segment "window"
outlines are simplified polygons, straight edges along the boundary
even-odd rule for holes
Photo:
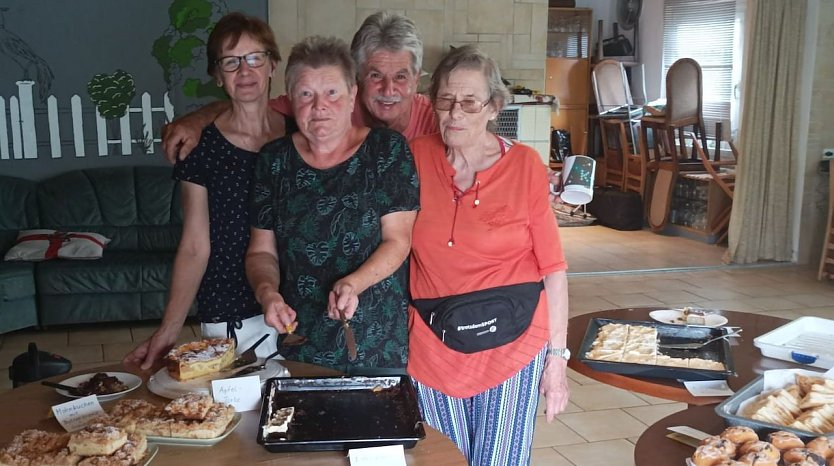
[[[740,41],[741,33],[741,21],[736,19],[742,16],[739,6],[744,5],[738,0],[664,0],[663,53],[663,71],[664,77],[670,66],[678,59],[687,57],[696,60],[701,65],[703,80],[703,116],[708,136],[714,136],[715,123],[724,120],[730,120],[734,129],[738,124],[736,95],[735,90],[740,77],[741,55]]]

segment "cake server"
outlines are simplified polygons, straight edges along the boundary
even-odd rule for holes
[[[715,341],[740,336],[741,328],[736,331],[727,333],[723,335],[702,342],[672,343],[658,343],[658,348],[670,349],[693,350],[699,349]]]
[[[259,339],[251,346],[239,355],[237,357],[232,363],[226,370],[236,369],[256,362],[257,360],[257,356],[255,350],[262,342],[268,338],[269,334],[265,334]]]
[[[345,334],[346,346],[347,347],[349,360],[352,361],[356,360],[358,351],[357,350],[356,342],[354,333],[347,320],[343,311],[339,308],[339,313],[341,322],[344,329]]]

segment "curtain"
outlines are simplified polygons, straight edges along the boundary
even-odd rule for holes
[[[729,246],[725,260],[736,263],[751,263],[763,260],[792,261],[792,239],[791,212],[798,169],[799,88],[803,50],[807,0],[759,0],[748,4],[742,86],[742,116],[739,141],[740,159],[737,169],[735,194],[729,229]]]

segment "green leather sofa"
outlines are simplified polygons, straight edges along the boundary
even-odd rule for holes
[[[41,326],[81,323],[155,319],[161,317],[170,280],[171,269],[182,226],[178,184],[171,178],[172,168],[157,166],[135,166],[74,170],[36,183],[0,176],[0,213],[0,253],[4,254],[13,244],[18,230],[36,228],[99,233],[111,239],[100,260],[69,260],[57,259],[34,263],[2,262],[0,273],[0,333],[32,325],[32,306],[36,308],[37,324]],[[9,316],[14,316],[14,324],[6,325]]]

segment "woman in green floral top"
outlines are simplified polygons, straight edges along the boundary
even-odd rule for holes
[[[393,130],[351,126],[351,116],[357,91],[354,66],[346,44],[338,39],[311,37],[293,47],[287,66],[286,85],[300,132],[264,146],[255,167],[251,197],[252,233],[246,263],[247,274],[268,323],[282,333],[296,331],[309,339],[303,346],[286,349],[285,357],[356,373],[380,372],[374,368],[404,369],[407,357],[407,258],[410,248],[412,227],[419,205],[418,185],[413,159],[405,139]],[[339,311],[344,313],[357,338],[358,358],[349,362]]]

